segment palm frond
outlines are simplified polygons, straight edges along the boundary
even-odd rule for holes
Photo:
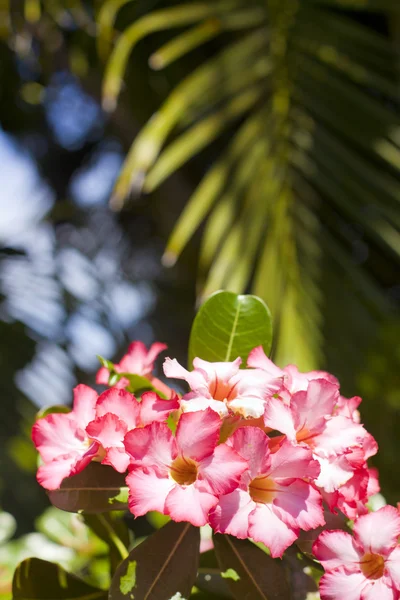
[[[106,105],[111,108],[118,97],[126,63],[136,41],[160,29],[185,28],[152,55],[149,66],[160,69],[213,39],[217,50],[182,80],[134,141],[111,200],[115,209],[121,208],[130,193],[151,192],[183,164],[211,144],[227,129],[233,130],[232,139],[206,173],[185,208],[168,243],[163,261],[172,266],[202,221],[207,218],[200,253],[200,296],[222,287],[241,293],[250,288],[267,300],[275,317],[279,342],[275,352],[279,362],[295,361],[305,368],[322,363],[323,332],[329,329],[324,319],[326,296],[324,264],[329,259],[352,280],[355,294],[374,312],[391,310],[380,287],[354,260],[342,232],[344,221],[363,231],[364,238],[397,265],[400,261],[400,159],[399,64],[391,39],[366,25],[358,15],[380,13],[382,19],[400,11],[398,0],[271,0],[267,2],[240,0],[183,4],[150,13],[122,32],[110,57],[104,84]]]

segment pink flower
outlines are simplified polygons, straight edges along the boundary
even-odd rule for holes
[[[269,439],[264,432],[255,427],[242,427],[234,433],[227,443],[249,463],[249,470],[242,475],[239,487],[230,493],[221,497],[218,504],[210,513],[210,524],[216,532],[227,533],[244,540],[249,537],[268,546],[273,557],[280,557],[287,548],[297,539],[300,529],[309,530],[324,524],[321,496],[311,483],[319,475],[319,465],[312,457],[311,451],[307,447],[294,446],[286,440],[276,453],[271,454],[268,443]]]
[[[282,377],[284,384],[283,394],[284,398],[299,391],[303,391],[307,389],[309,382],[315,379],[324,379],[330,383],[338,385],[337,379],[332,375],[323,371],[312,371],[304,373],[299,372],[298,368],[294,365],[288,365],[282,369],[276,366],[265,354],[262,346],[258,346],[251,351],[248,357],[247,366],[260,369],[267,373],[272,378]]]
[[[320,463],[321,471],[316,484],[328,493],[332,493],[351,479],[355,469],[364,465],[367,458],[376,452],[376,442],[366,431],[363,426],[352,419],[340,414],[332,416],[339,400],[339,390],[336,383],[332,383],[324,379],[314,379],[308,382],[307,389],[295,393],[291,398],[289,406],[278,398],[272,398],[266,405],[264,416],[264,422],[267,427],[282,432],[292,443],[306,445],[312,449],[314,458]]]
[[[167,377],[186,380],[192,391],[182,397],[181,406],[184,412],[192,412],[209,408],[224,417],[232,413],[248,418],[258,418],[263,416],[266,400],[281,389],[282,383],[282,377],[270,377],[260,370],[240,370],[241,359],[239,358],[232,362],[218,362],[212,363],[196,357],[193,362],[194,370],[189,372],[185,369],[174,359],[167,358],[164,363],[164,372]]]
[[[129,455],[125,452],[124,439],[127,432],[136,428],[143,427],[153,422],[164,422],[172,411],[179,409],[179,403],[177,398],[170,400],[163,400],[154,392],[143,393],[140,404],[133,395],[125,390],[113,388],[102,393],[99,397],[96,404],[96,417],[86,428],[86,432],[91,439],[96,441],[104,450],[104,456],[101,462],[112,466],[121,473],[125,472],[129,463]]]
[[[341,415],[349,418],[358,423],[360,422],[360,414],[358,408],[362,400],[360,397],[356,396],[348,399],[342,396],[340,396],[336,407],[334,411],[334,415]]]
[[[222,421],[214,411],[208,410],[183,414],[179,421],[175,438],[166,424],[154,423],[146,427],[129,432],[125,438],[125,447],[132,460],[132,466],[126,482],[130,489],[129,504],[131,512],[136,516],[144,515],[149,511],[154,510],[170,516],[174,521],[187,521],[198,527],[207,524],[209,510],[217,504],[219,497],[234,490],[237,486],[241,475],[248,467],[247,462],[226,444],[217,445]]]
[[[354,537],[344,531],[323,531],[313,545],[313,552],[326,571],[320,582],[320,594],[322,600],[397,600],[400,596],[400,547],[396,541],[400,533],[400,514],[393,506],[386,506],[373,513],[367,514],[358,518],[354,525]]]
[[[37,421],[32,430],[32,438],[44,463],[38,470],[37,477],[40,484],[47,489],[57,489],[65,478],[80,472],[93,460],[100,461],[104,464],[112,465],[118,472],[125,472],[129,463],[129,457],[126,453],[123,442],[126,432],[136,427],[142,427],[153,421],[164,422],[172,411],[179,409],[178,399],[164,400],[152,392],[144,393],[140,404],[133,395],[126,391],[113,388],[98,396],[95,391],[84,385],[79,385],[75,388],[72,412],[51,414]]]
[[[115,373],[125,373],[138,375],[147,378],[153,385],[157,389],[169,398],[172,397],[171,391],[167,386],[157,379],[153,377],[154,364],[158,355],[168,347],[164,344],[159,342],[153,343],[148,351],[146,347],[141,341],[136,341],[131,343],[126,354],[122,358],[120,362],[114,365]],[[101,367],[97,373],[96,378],[96,383],[101,384],[108,385],[110,372],[106,367]],[[129,379],[123,376],[113,387],[124,389],[129,386]]]
[[[73,408],[70,413],[53,413],[37,421],[34,425],[32,431],[32,439],[44,463],[37,471],[37,481],[45,488],[50,490],[57,489],[64,478],[80,472],[97,456],[100,448],[99,443],[90,439],[86,432],[86,428],[89,422],[95,418],[95,407],[97,399],[97,393],[89,387],[81,384],[74,389],[74,397]]]

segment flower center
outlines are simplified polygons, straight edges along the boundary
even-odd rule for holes
[[[382,577],[384,573],[384,559],[381,555],[377,554],[368,553],[363,556],[360,562],[360,566],[361,570],[365,577],[374,580],[378,579]]]
[[[178,456],[172,463],[170,466],[170,475],[173,480],[180,485],[191,485],[196,481],[198,472],[198,467],[196,462],[190,458],[186,458],[182,456]]]
[[[233,400],[236,395],[235,390],[235,386],[225,381],[219,380],[217,376],[214,381],[212,386],[210,386],[210,391],[212,396],[215,400],[224,401],[225,399],[229,400]]]
[[[311,447],[313,447],[315,434],[313,434],[305,427],[304,427],[296,433],[296,439],[298,443],[302,442],[305,443]]]
[[[253,501],[260,503],[267,504],[272,502],[276,494],[276,490],[274,486],[274,482],[271,478],[265,477],[257,477],[250,482],[249,489],[249,493]]]

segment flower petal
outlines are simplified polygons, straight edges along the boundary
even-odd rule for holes
[[[313,546],[312,552],[321,563],[325,570],[329,571],[341,566],[354,566],[358,565],[362,554],[358,550],[351,535],[343,531],[338,530],[336,531],[323,531],[318,537]]]
[[[248,462],[243,458],[229,446],[225,444],[221,444],[215,448],[213,454],[200,461],[199,468],[199,474],[202,479],[206,480],[210,487],[210,491],[217,496],[230,493],[238,486],[242,473],[248,469]]]
[[[354,534],[356,539],[366,552],[381,554],[385,556],[396,546],[397,539],[400,534],[400,514],[398,510],[392,506],[385,506],[375,512],[362,516],[354,523]]]
[[[182,455],[193,459],[199,461],[212,453],[218,441],[221,424],[221,419],[214,411],[209,408],[204,411],[185,413],[181,415],[176,432],[176,441]]]
[[[45,464],[40,466],[37,472],[37,480],[41,486],[48,490],[54,490],[59,488],[63,480],[68,477],[74,472],[75,466],[80,457],[78,453],[72,453],[60,457]]]
[[[89,437],[95,440],[105,448],[109,448],[115,446],[123,447],[123,443],[124,437],[127,431],[127,427],[125,423],[118,418],[115,414],[107,413],[103,416],[99,417],[94,420],[87,426],[86,431]]]
[[[108,385],[110,372],[109,371],[106,367],[101,367],[97,372],[95,382],[96,380],[96,384],[107,385]]]
[[[400,590],[400,545],[397,545],[395,549],[391,552],[386,561],[385,565],[388,571],[389,575],[397,589]]]
[[[161,398],[154,392],[147,392],[142,395],[141,401],[139,405],[140,409],[140,421],[143,426],[155,422],[164,422],[172,411],[179,409],[179,402],[178,397],[175,397],[170,400],[165,400]]]
[[[346,483],[353,477],[354,470],[347,460],[346,456],[334,456],[327,458],[322,458],[315,454],[314,456],[318,461],[321,469],[320,474],[315,482],[317,486],[323,489],[328,493],[332,493],[337,490]]]
[[[136,464],[145,466],[155,468],[161,473],[168,473],[168,466],[175,457],[176,453],[175,449],[176,445],[172,433],[166,424],[160,423],[153,423],[143,428],[132,430],[126,434],[124,441],[126,451],[131,457]]]
[[[95,408],[98,395],[96,391],[82,383],[74,388],[73,412],[75,420],[80,428],[84,429],[90,421],[92,421],[95,417]]]
[[[264,415],[264,422],[265,426],[285,434],[290,441],[295,442],[296,440],[296,432],[294,422],[294,415],[290,408],[279,399],[275,398],[271,398],[266,405]]]
[[[293,394],[299,391],[303,391],[307,390],[310,381],[317,379],[323,379],[333,384],[339,385],[338,380],[332,375],[326,372],[317,370],[301,373],[295,365],[288,365],[284,368],[284,372],[286,381],[286,386],[290,391]]]
[[[229,409],[236,414],[243,416],[245,418],[258,418],[263,416],[265,409],[266,404],[266,400],[263,399],[251,394],[247,395],[243,394],[243,395],[237,397],[233,400],[228,403]]]
[[[284,552],[298,537],[297,532],[288,526],[274,513],[269,505],[257,504],[255,509],[249,514],[249,536],[256,541],[264,543],[270,550],[272,558],[282,557]]]
[[[251,351],[248,357],[247,364],[249,367],[262,369],[264,371],[273,378],[283,377],[286,373],[278,367],[266,356],[262,346],[258,346]]]
[[[96,416],[101,417],[108,413],[112,413],[117,416],[120,420],[125,422],[128,430],[135,428],[139,423],[140,405],[132,394],[123,389],[118,389],[114,387],[105,391],[99,396],[96,407]]]
[[[32,439],[40,455],[46,463],[61,456],[76,452],[85,451],[87,447],[86,443],[87,437],[85,431],[79,428],[73,416],[73,413],[53,413],[38,420],[34,425],[32,431]]]
[[[300,528],[306,531],[324,525],[325,521],[323,512],[321,495],[317,490],[307,483],[301,480],[296,480],[287,486],[280,486],[276,485],[277,490],[272,509],[275,514],[288,525],[293,528]]]
[[[320,590],[321,600],[361,600],[361,593],[367,582],[365,576],[359,571],[352,571],[349,569],[339,568],[325,573],[321,579],[319,584]],[[377,596],[376,600],[380,600]]]
[[[333,454],[341,454],[356,446],[362,447],[367,432],[362,425],[357,423],[346,417],[338,415],[331,418],[326,421],[323,431],[316,439],[316,447],[321,455],[329,456]]]
[[[301,392],[294,394],[291,402],[295,405],[299,420],[299,422],[302,426],[306,426],[309,431],[320,431],[324,425],[326,417],[332,415],[333,410],[339,399],[339,390],[338,385],[331,383],[325,379],[314,379],[308,383],[307,389],[305,393]]]
[[[154,366],[154,362],[161,352],[165,351],[168,347],[165,343],[158,342],[154,342],[150,347],[147,353],[146,361],[149,371],[152,371]]]
[[[206,378],[206,374],[202,371],[194,370],[190,372],[180,365],[176,359],[166,358],[163,365],[164,373],[166,377],[184,380],[187,382],[192,390],[201,391],[206,397],[210,397],[208,390],[208,386]]]
[[[320,467],[317,461],[313,459],[312,451],[307,447],[299,446],[295,446],[286,440],[275,453],[271,454],[271,465],[270,474],[274,479],[281,478],[308,478],[315,479],[320,474]]]
[[[209,383],[215,384],[216,388],[218,385],[218,381],[227,382],[236,375],[238,374],[242,361],[239,356],[236,360],[229,362],[209,362],[196,357],[193,361],[193,365],[196,370],[200,370],[204,372]],[[210,391],[212,396],[213,394],[212,389]]]
[[[169,493],[166,499],[165,506],[165,512],[176,522],[187,521],[195,526],[199,527],[208,523],[208,515],[211,509],[219,502],[217,497],[201,489],[201,481],[194,484],[186,486],[176,485]]]
[[[124,447],[113,447],[108,449],[102,463],[103,464],[112,466],[117,472],[123,473],[127,471],[130,461],[130,457],[126,452]]]
[[[127,475],[126,482],[129,488],[129,509],[136,517],[144,515],[148,512],[153,510],[165,514],[165,499],[175,484],[167,477],[160,476],[154,469],[147,469],[145,472],[140,469],[134,469]]]
[[[164,344],[159,342],[153,343],[148,351],[146,347],[141,341],[135,341],[130,344],[127,354],[123,357],[118,365],[119,372],[131,373],[143,376],[147,376],[150,375],[154,368],[154,363],[158,355],[168,347]]]
[[[249,527],[249,515],[255,509],[255,505],[247,491],[237,489],[231,493],[223,496],[219,499],[219,503],[211,511],[209,517],[209,521],[215,532],[230,534],[240,539],[246,539],[249,535],[248,531]]]
[[[44,488],[49,490],[58,489],[65,478],[76,474],[82,471],[98,453],[99,445],[95,442],[83,453],[74,452],[61,456],[39,467],[37,474],[37,480]]]
[[[180,404],[182,409],[184,413],[203,411],[209,408],[215,412],[222,417],[228,416],[229,412],[227,407],[225,403],[221,401],[206,397],[202,396],[197,396],[194,394],[188,394],[181,400]]]
[[[269,472],[271,463],[270,453],[268,444],[269,440],[268,436],[260,429],[256,427],[249,426],[238,428],[228,440],[227,443],[241,456],[248,462],[250,473],[252,478]]]
[[[382,579],[373,582],[369,582],[365,587],[362,592],[361,596],[361,600],[398,600],[399,596],[399,593],[391,587],[389,582],[384,579],[386,578],[380,578]]]

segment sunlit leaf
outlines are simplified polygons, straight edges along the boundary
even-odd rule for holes
[[[260,298],[249,295],[238,295],[232,292],[221,291],[214,294],[204,302],[197,314],[192,327],[189,346],[189,366],[196,356],[209,361],[231,361],[241,356],[244,367],[249,353],[254,347],[262,345],[268,355],[272,341],[272,327],[271,316],[268,308]]]

